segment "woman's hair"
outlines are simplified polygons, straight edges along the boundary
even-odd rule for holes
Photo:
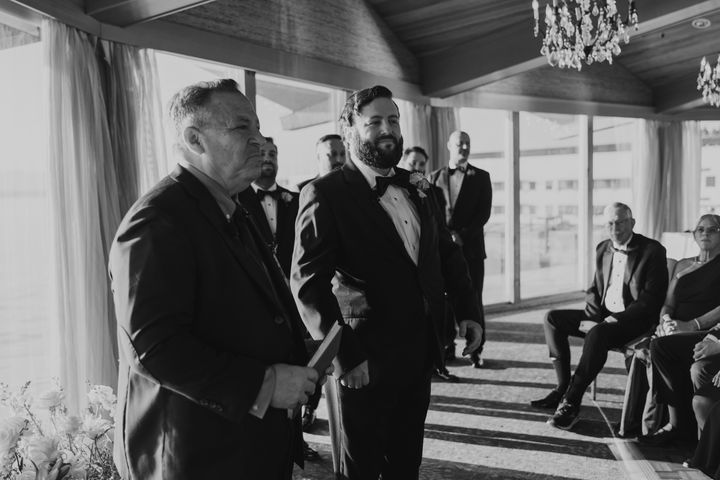
[[[705,220],[709,220],[716,226],[720,227],[720,216],[715,214],[703,214],[699,219],[696,225],[695,229],[693,229],[693,233],[696,231],[698,226]]]

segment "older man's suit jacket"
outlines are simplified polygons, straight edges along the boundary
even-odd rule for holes
[[[270,245],[276,256],[285,275],[289,277],[295,237],[295,221],[297,216],[299,195],[282,187],[278,186],[276,190],[280,192],[277,202],[277,214],[276,233],[273,235],[264,210],[255,191],[251,187],[238,194],[238,199],[252,214],[266,243]]]
[[[345,329],[338,358],[336,374],[341,374],[369,359],[371,383],[381,382],[387,385],[395,378],[392,373],[423,364],[417,353],[432,350],[439,356],[444,314],[444,291],[448,292],[458,318],[478,320],[479,316],[477,298],[472,288],[464,259],[460,250],[452,241],[447,230],[438,221],[434,197],[411,187],[408,194],[418,210],[421,231],[418,266],[409,256],[393,223],[362,174],[352,162],[347,162],[343,167],[311,182],[302,191],[296,229],[296,244],[293,259],[291,286],[304,322],[314,338],[322,338],[337,319],[344,320],[352,329]],[[415,343],[415,332],[429,326],[431,345]],[[409,176],[409,172],[396,167],[396,175]],[[439,359],[428,354],[428,360]]]
[[[623,312],[611,314],[621,323],[641,325],[649,328],[658,321],[659,313],[664,301],[668,285],[667,261],[665,248],[658,242],[639,234],[634,233],[627,250],[628,257],[623,282],[622,294],[626,308]],[[608,239],[598,244],[596,251],[596,270],[592,284],[587,291],[585,313],[588,318],[600,321],[612,313],[605,308],[604,301],[612,266],[613,254],[612,242]]]
[[[454,207],[449,218],[448,227],[451,231],[456,231],[463,240],[463,252],[468,259],[486,259],[486,253],[484,235],[484,226],[488,221],[490,216],[492,203],[492,186],[488,172],[468,164],[466,173]],[[442,190],[446,204],[446,208],[450,208],[449,185],[449,166],[430,173],[430,182]]]
[[[133,205],[121,224],[110,252],[110,269],[117,316],[120,354],[115,461],[124,479],[195,479],[206,478],[271,479],[288,478],[293,444],[293,428],[285,410],[269,408],[262,420],[249,414],[263,382],[265,368],[276,363],[305,364],[307,359],[301,334],[301,324],[294,302],[278,267],[257,233],[255,254],[251,253],[235,223],[227,221],[212,194],[189,172],[180,166]]]

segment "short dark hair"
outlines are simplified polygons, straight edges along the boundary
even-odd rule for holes
[[[169,115],[179,135],[184,127],[184,124],[187,118],[191,118],[195,126],[200,127],[205,125],[208,120],[208,113],[205,108],[212,94],[216,92],[223,92],[236,93],[243,95],[239,89],[236,81],[232,79],[219,79],[219,80],[199,82],[188,86],[180,90],[172,97],[169,107]]]
[[[331,140],[335,140],[342,141],[342,137],[340,135],[336,134],[328,134],[321,137],[320,137],[316,143],[316,146],[323,143]]]
[[[429,158],[427,152],[421,147],[417,146],[413,146],[404,150],[403,156],[406,157],[413,152],[421,154],[425,157],[426,161]]]
[[[345,128],[349,127],[353,125],[354,116],[359,114],[361,108],[374,100],[378,98],[388,98],[392,100],[392,92],[386,87],[379,85],[356,91],[351,94],[346,101],[340,119],[341,125]]]

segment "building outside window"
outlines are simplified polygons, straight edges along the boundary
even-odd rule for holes
[[[716,184],[716,179],[720,174],[720,121],[703,121],[701,124],[701,139],[702,143],[701,154],[701,174],[702,178],[700,196],[701,196],[700,207],[702,213],[713,213],[720,214],[720,189]]]

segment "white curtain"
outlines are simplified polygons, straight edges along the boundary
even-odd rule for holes
[[[431,109],[431,119],[432,147],[430,153],[430,161],[428,167],[429,171],[443,167],[447,165],[449,159],[447,147],[447,142],[450,134],[454,131],[459,128],[459,113],[454,107],[437,107],[433,106]]]
[[[700,200],[701,178],[701,155],[702,149],[701,126],[699,121],[687,121],[682,123],[682,183],[680,191],[680,197],[684,202],[682,207],[680,219],[680,228],[682,231],[694,228],[700,215]]]
[[[430,156],[432,143],[431,120],[431,109],[430,105],[420,104],[416,104],[408,101],[396,100],[399,106],[401,127],[404,141],[404,148],[418,146],[423,148]]]
[[[637,222],[635,231],[659,240],[662,233],[682,231],[693,225],[698,213],[700,177],[700,137],[699,126],[694,122],[640,120],[637,125],[638,146],[633,153],[633,191],[634,195],[633,210]]]
[[[86,383],[99,383],[115,387],[117,383],[116,323],[106,267],[111,243],[122,216],[137,197],[140,191],[155,182],[166,168],[162,139],[159,100],[156,90],[156,69],[152,53],[125,46],[107,43],[104,49],[96,38],[51,20],[44,20],[42,27],[44,55],[49,93],[48,106],[52,202],[57,255],[57,282],[59,338],[61,349],[61,381],[65,388],[71,406],[80,406],[85,399]]]

